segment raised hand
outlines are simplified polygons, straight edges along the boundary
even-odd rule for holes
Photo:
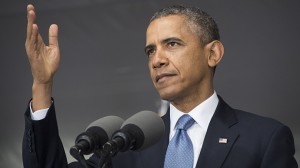
[[[49,45],[47,46],[44,42],[39,32],[37,24],[35,23],[36,17],[34,6],[30,4],[27,7],[27,17],[28,21],[27,26],[27,35],[25,45],[26,51],[31,67],[33,77],[32,98],[32,107],[34,111],[40,109],[47,108],[51,105],[52,87],[53,79],[54,75],[58,68],[60,60],[60,54],[58,42],[58,25],[52,24],[49,28]]]

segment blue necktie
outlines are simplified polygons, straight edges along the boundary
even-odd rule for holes
[[[171,140],[168,146],[165,159],[164,168],[192,168],[193,166],[194,154],[193,149],[193,145],[186,131],[188,128],[192,126],[195,121],[194,120],[190,115],[184,114],[186,115],[181,116],[178,121],[177,124],[177,128],[176,132],[174,136]]]

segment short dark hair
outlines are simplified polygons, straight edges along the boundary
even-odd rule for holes
[[[201,45],[203,46],[213,41],[214,40],[220,40],[220,37],[218,27],[216,23],[212,17],[207,13],[203,11],[196,7],[190,6],[178,5],[174,5],[162,9],[158,11],[154,14],[150,20],[150,22],[151,22],[156,19],[172,15],[181,15],[185,17],[187,22],[190,23],[189,25],[192,31],[196,31],[196,32],[199,37]]]

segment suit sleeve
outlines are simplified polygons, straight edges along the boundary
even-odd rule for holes
[[[294,141],[293,136],[291,131],[288,127],[281,125],[274,131],[274,132],[270,140],[265,153],[262,161],[261,168],[298,168],[297,162],[296,161],[294,157],[295,151]]]
[[[50,107],[46,117],[43,119],[38,121],[34,121],[31,119],[29,106],[25,113],[25,129],[23,139],[22,152],[23,162],[24,168],[67,168],[68,166],[66,157],[63,146],[61,140],[59,136],[58,129],[55,112],[54,103],[52,103],[51,107]]]

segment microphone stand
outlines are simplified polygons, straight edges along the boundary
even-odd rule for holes
[[[72,147],[70,150],[70,154],[77,160],[78,160],[81,165],[85,168],[89,168],[89,167],[83,155],[76,147]]]
[[[112,142],[108,142],[105,144],[104,144],[102,149],[95,150],[94,154],[100,159],[99,163],[94,166],[99,165],[99,168],[112,168],[112,157],[116,155],[118,152],[119,151],[117,147],[116,143]],[[85,168],[90,168],[83,154],[81,149],[76,146],[74,146],[70,148],[70,154]]]
[[[102,156],[100,158],[99,164],[99,168],[112,168],[112,157],[110,156],[105,156],[101,154]]]
[[[104,144],[102,150],[96,154],[100,155],[100,157],[99,168],[112,168],[112,157],[116,155],[118,152],[119,151],[117,143],[118,140],[116,139],[113,140],[108,142]]]

